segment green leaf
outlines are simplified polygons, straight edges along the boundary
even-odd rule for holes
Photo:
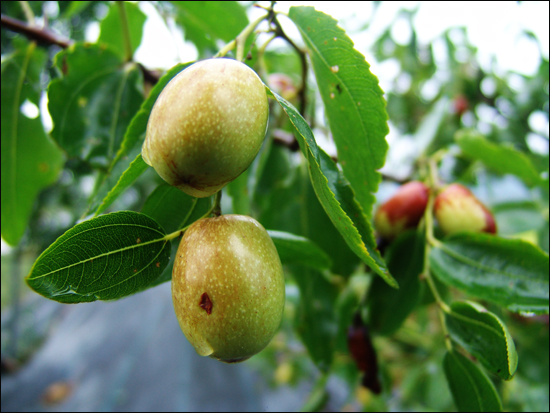
[[[378,79],[371,73],[363,55],[353,48],[353,43],[333,18],[310,7],[290,7],[289,18],[297,25],[308,51],[333,137],[338,150],[338,157],[346,177],[354,188],[357,201],[369,217],[375,200],[373,193],[377,192],[380,175],[376,170],[383,167],[388,146],[385,137],[388,133],[386,106],[382,91],[378,84]]]
[[[291,267],[291,272],[298,285],[300,292],[300,299],[296,313],[295,324],[296,331],[307,349],[312,360],[321,371],[328,371],[333,359],[337,326],[333,309],[336,299],[336,292],[334,287],[317,271],[301,265],[296,265]]]
[[[161,184],[149,195],[144,204],[141,212],[157,221],[166,232],[170,233],[183,228],[186,224],[194,209],[197,204],[198,198],[193,197],[170,185],[166,184]]]
[[[145,215],[129,211],[122,211],[101,216],[81,223],[68,230],[43,252],[34,264],[26,280],[28,284],[33,290],[47,298],[64,303],[74,303],[116,299],[132,294],[148,285],[162,273],[170,258],[170,243],[162,238],[165,234],[162,228],[153,220]]]
[[[22,105],[34,105],[38,109],[40,97],[40,75],[46,61],[45,51],[36,48],[36,43],[31,43],[2,60],[1,69],[1,96],[2,102],[1,117],[1,205],[2,237],[9,245],[17,245],[24,233],[28,223],[36,196],[45,187],[56,181],[63,163],[63,157],[60,151],[46,135],[40,117],[30,119],[22,112]]]
[[[529,202],[512,202],[493,206],[492,210],[495,216],[496,221],[498,224],[498,232],[501,236],[512,235],[532,230],[539,230],[544,226],[545,222],[543,212],[539,203],[527,201]]]
[[[485,374],[471,361],[459,353],[455,351],[446,353],[443,363],[445,373],[455,404],[460,412],[498,412],[502,411],[502,404],[494,386]]]
[[[248,19],[244,9],[237,1],[199,1],[187,2],[175,1],[171,2],[176,8],[176,19],[183,26],[186,40],[193,42],[201,54],[207,49],[215,49],[216,45],[215,40],[220,39],[227,42],[232,40],[245,28],[248,23]]]
[[[92,1],[70,1],[69,4],[63,12],[61,17],[66,19],[70,19],[72,17],[81,13],[85,9],[89,6]]]
[[[272,239],[276,247],[283,264],[302,264],[321,271],[330,268],[332,263],[330,258],[323,250],[310,240],[306,238],[285,232],[272,230],[268,230],[268,233]]]
[[[87,210],[83,216],[84,217],[91,213],[95,216],[99,215],[101,211],[105,211],[116,199],[121,194],[149,167],[141,158],[141,147],[134,147],[128,154],[118,159],[109,172],[100,174],[93,194]],[[119,182],[124,185],[118,187]],[[139,161],[135,159],[139,157]],[[121,178],[125,175],[124,179]]]
[[[505,239],[486,234],[466,233],[459,233],[446,238],[432,249],[430,255],[430,263],[432,271],[440,280],[469,294],[498,304],[516,312],[548,313],[549,297],[549,256],[532,244],[516,239]]]
[[[399,284],[399,289],[392,288],[379,278],[374,278],[369,293],[368,303],[369,307],[369,326],[375,331],[384,335],[390,335],[398,329],[418,303],[420,299],[421,285],[419,277],[423,270],[424,260],[424,248],[425,242],[424,237],[412,230],[403,234],[391,244],[386,260],[391,273]]]
[[[110,7],[107,16],[100,22],[100,35],[98,39],[98,43],[104,43],[122,59],[125,59],[126,55],[124,40],[125,33],[123,33],[124,27],[121,20],[120,13],[120,8],[118,2],[113,2]],[[128,2],[120,2],[125,8],[127,18],[131,49],[133,54],[141,43],[143,27],[147,17],[139,8],[138,5]]]
[[[130,166],[130,161],[134,159],[141,151],[141,146],[137,147],[136,145],[144,140],[148,119],[155,102],[158,97],[164,88],[172,78],[189,65],[189,63],[184,64],[179,64],[170,69],[157,83],[150,92],[149,96],[141,105],[139,110],[132,119],[124,135],[124,139],[108,173],[104,174],[101,184],[99,184],[92,198],[87,213],[92,213],[99,214],[98,210],[104,202],[105,199],[118,183],[120,177]],[[134,180],[138,178],[139,174],[131,173]],[[111,204],[115,199],[111,198]],[[141,170],[142,173],[146,168]]]
[[[149,166],[144,162],[140,152],[130,164],[128,168],[124,170],[117,182],[108,193],[96,210],[94,216],[96,216],[103,212],[127,189],[132,185],[135,181]],[[108,177],[113,178],[117,176],[117,173],[113,173]],[[121,162],[116,165],[119,167],[125,163]],[[115,168],[112,172],[115,172],[119,168]]]
[[[498,145],[487,140],[481,135],[475,131],[469,130],[460,130],[455,135],[455,139],[463,152],[470,157],[476,159],[481,160],[486,166],[495,171],[503,174],[508,173],[516,175],[526,183],[530,187],[540,183],[541,179],[535,167],[527,155],[518,151],[510,146]]]
[[[269,93],[273,95],[285,112],[296,130],[296,135],[302,152],[308,161],[310,177],[316,194],[325,211],[352,251],[389,284],[397,288],[397,283],[388,271],[377,249],[372,228],[364,215],[360,205],[355,200],[353,191],[349,184],[332,159],[318,147],[310,128],[304,119],[290,103],[268,89]]]
[[[54,60],[56,66],[64,76],[51,82],[48,91],[48,108],[54,124],[51,136],[72,156],[77,156],[104,167],[108,167],[119,149],[128,126],[143,100],[142,90],[142,75],[136,63],[129,63],[124,65],[115,53],[101,46],[77,43],[68,49],[57,54]]]
[[[502,321],[495,315],[477,303],[467,302],[456,302],[451,305],[451,312],[445,314],[447,328],[452,339],[458,343],[480,362],[484,367],[504,380],[510,380],[516,371],[518,358],[513,339]]]
[[[297,201],[299,207],[298,210],[299,229],[296,233],[312,240],[331,258],[332,262],[330,269],[332,273],[345,277],[349,277],[356,269],[361,262],[359,258],[349,247],[344,239],[332,222],[318,199],[311,182],[307,167],[307,163],[303,162],[299,169],[299,182],[298,193],[300,197]]]

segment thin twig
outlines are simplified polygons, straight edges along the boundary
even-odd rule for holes
[[[299,111],[302,116],[305,117],[305,112],[307,105],[307,82],[308,66],[307,62],[306,53],[295,44],[284,32],[281,26],[279,21],[277,20],[276,15],[271,7],[270,14],[270,20],[275,26],[275,32],[276,36],[286,41],[298,54],[301,62],[302,72],[301,77],[302,83],[298,91],[299,105]]]

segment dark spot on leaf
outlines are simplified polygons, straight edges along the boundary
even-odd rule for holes
[[[336,84],[336,88],[340,94],[341,92],[342,94],[342,90],[340,85],[338,84]]]
[[[208,316],[209,315],[210,315],[212,311],[213,304],[209,297],[207,293],[206,292],[201,295],[199,306],[205,310]]]
[[[141,239],[139,238],[137,238],[136,242],[137,244],[141,243]]]
[[[133,272],[136,273],[137,271],[137,269],[134,269]]]
[[[308,29],[306,30],[311,31],[311,28],[309,27],[306,28]]]
[[[160,262],[157,262],[156,265],[157,268],[160,268]]]

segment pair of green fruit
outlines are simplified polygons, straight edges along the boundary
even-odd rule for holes
[[[251,217],[236,215],[225,215],[217,217],[201,219],[188,228],[179,245],[172,275],[172,293],[176,316],[184,334],[200,355],[209,356],[227,362],[243,361],[262,350],[273,337],[281,321],[285,298],[284,278],[281,263],[274,244],[264,228]],[[192,196],[205,197],[215,194],[249,167],[260,149],[266,132],[268,117],[268,102],[264,84],[253,70],[238,61],[227,59],[209,59],[191,65],[172,79],[159,96],[150,115],[142,155],[146,163],[152,166],[165,181]]]

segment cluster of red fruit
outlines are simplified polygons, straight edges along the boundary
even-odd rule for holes
[[[443,232],[449,234],[461,231],[496,233],[496,223],[493,215],[484,204],[479,201],[467,188],[459,184],[451,184],[442,189],[435,198],[433,212]],[[391,240],[407,229],[416,227],[424,214],[428,203],[430,189],[423,182],[413,181],[401,186],[395,195],[379,207],[375,215],[375,227],[381,237]]]

